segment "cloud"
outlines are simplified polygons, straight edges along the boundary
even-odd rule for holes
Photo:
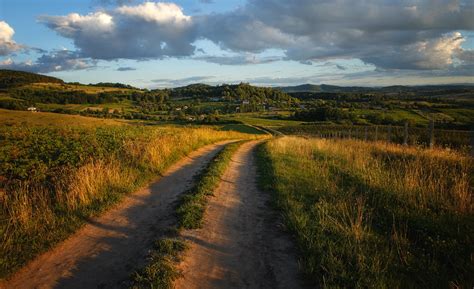
[[[9,24],[4,21],[0,21],[0,56],[4,56],[12,53],[21,49],[23,47],[22,46],[18,44],[13,40],[13,36],[15,32],[14,30]]]
[[[401,46],[396,49],[388,49],[384,51],[380,51],[376,54],[362,56],[361,59],[369,63],[373,63],[383,68],[406,69],[433,70],[440,69],[446,69],[452,66],[456,59],[464,62],[469,60],[462,57],[473,52],[463,50],[461,46],[465,39],[459,32],[455,32],[433,39],[420,41],[406,45]]]
[[[130,4],[136,1],[134,0],[92,0],[93,5],[94,4],[101,5],[120,5]]]
[[[223,14],[206,16],[204,22],[202,35],[219,44],[222,48],[234,51],[257,52],[272,48],[279,48],[285,51],[287,60],[294,60],[303,63],[333,59],[360,59],[381,68],[400,69],[446,69],[455,63],[456,58],[460,53],[460,45],[464,39],[457,30],[472,30],[474,26],[474,10],[472,1],[430,0],[418,0],[394,2],[390,1],[352,1],[348,0],[328,1],[301,0],[297,1],[269,0],[249,0],[245,7]]]
[[[191,56],[196,48],[192,44],[197,38],[192,18],[184,14],[180,6],[172,3],[162,3],[146,2],[132,7],[125,5],[109,11],[101,11],[83,15],[75,13],[64,16],[43,16],[38,19],[62,36],[72,39],[80,54],[84,57],[109,60],[116,59],[141,59]]]
[[[260,64],[269,63],[281,60],[283,58],[276,56],[262,57],[257,55],[251,54],[239,54],[241,55],[227,56],[200,56],[192,58],[198,60],[214,63],[222,65],[239,65]]]
[[[173,57],[198,59],[226,65],[270,62],[279,57],[259,58],[248,57],[274,49],[284,52],[284,59],[307,64],[338,59],[359,59],[380,69],[432,70],[461,71],[472,61],[473,50],[461,48],[466,39],[459,31],[474,31],[474,2],[467,0],[404,0],[400,1],[378,0],[359,1],[345,0],[300,0],[296,1],[276,0],[248,0],[245,5],[229,12],[190,16],[185,14],[181,7],[173,3],[147,2],[135,5],[124,5],[111,9],[98,11],[84,15],[74,13],[64,16],[42,16],[39,20],[59,34],[74,41],[79,57],[105,60],[126,59],[146,60]],[[227,52],[232,52],[229,57],[210,54],[196,56],[196,41],[208,39]]]
[[[35,61],[16,62],[9,58],[1,62],[0,63],[0,68],[5,69],[20,70],[38,73],[46,73],[58,71],[79,70],[94,68],[96,65],[96,61],[82,58],[75,52],[66,50],[56,50],[42,55]]]
[[[120,67],[115,70],[120,71],[122,72],[123,71],[133,71],[137,70],[136,68],[132,67]]]

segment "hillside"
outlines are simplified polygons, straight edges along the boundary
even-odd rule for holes
[[[154,90],[169,94],[171,99],[185,98],[196,99],[210,99],[226,101],[238,101],[247,100],[251,102],[264,103],[268,103],[274,101],[287,101],[292,102],[295,100],[286,93],[274,88],[253,86],[247,83],[242,83],[235,85],[231,85],[225,84],[214,86],[203,84],[192,84],[187,86],[170,89],[158,90]]]
[[[60,84],[64,83],[62,80],[57,78],[28,72],[21,71],[7,70],[0,69],[0,89],[15,87],[27,84],[36,83],[60,83]]]
[[[394,93],[409,92],[413,93],[428,92],[432,93],[437,92],[444,92],[448,91],[453,92],[462,92],[471,91],[474,89],[474,85],[470,84],[448,85],[432,85],[410,86],[397,85],[381,87],[372,87],[350,86],[340,86],[323,84],[319,85],[309,84],[301,84],[303,85],[280,87],[276,88],[287,93],[309,92],[328,93],[366,93],[373,92]]]

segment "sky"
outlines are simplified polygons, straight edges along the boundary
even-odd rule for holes
[[[307,83],[320,84],[374,86],[474,83],[474,1],[470,0],[194,0],[176,0],[172,2],[157,2],[130,0],[0,0],[0,69],[24,70],[58,77],[69,82],[95,83],[100,82],[121,82],[144,88],[176,87],[196,83],[216,84],[245,82],[263,86],[287,86]]]

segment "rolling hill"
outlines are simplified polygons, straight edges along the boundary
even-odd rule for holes
[[[27,84],[36,83],[57,83],[61,84],[65,81],[57,78],[29,72],[10,70],[6,70],[0,69],[0,89],[3,89],[15,87]]]

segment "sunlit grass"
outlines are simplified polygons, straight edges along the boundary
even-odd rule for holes
[[[302,268],[309,278],[324,288],[470,288],[473,283],[473,266],[471,257],[474,241],[474,223],[472,193],[472,174],[474,166],[471,158],[456,152],[438,149],[425,149],[382,143],[369,143],[352,140],[332,140],[285,137],[270,141],[260,149],[260,162],[261,182],[266,190],[274,191],[277,203],[282,210],[288,225],[295,234],[301,253]]]
[[[0,232],[2,237],[0,247],[0,276],[4,277],[38,254],[66,237],[82,225],[86,219],[103,211],[119,201],[126,194],[132,192],[164,172],[170,165],[190,152],[204,145],[227,139],[248,139],[256,136],[232,131],[222,131],[209,127],[181,127],[159,126],[121,125],[115,121],[51,114],[25,113],[25,123],[0,126]],[[15,111],[15,117],[22,116]]]

